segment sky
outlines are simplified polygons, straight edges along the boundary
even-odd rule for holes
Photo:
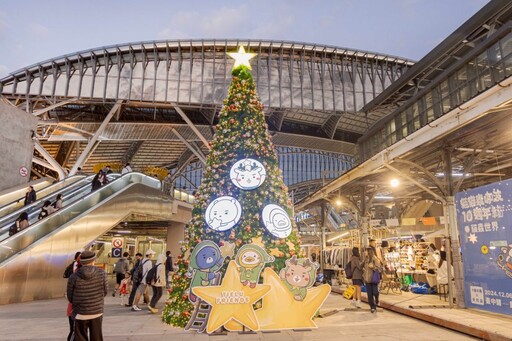
[[[420,59],[486,4],[488,0],[250,0],[89,0],[85,1],[59,0],[0,0],[0,79],[19,69],[45,60],[80,51],[109,45],[140,41],[186,39],[220,39],[231,38],[294,41],[330,45],[352,49],[369,51],[416,60]]]

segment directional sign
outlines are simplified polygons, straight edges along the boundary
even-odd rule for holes
[[[122,256],[122,250],[124,249],[120,248],[112,248],[112,257],[114,258],[118,258]]]

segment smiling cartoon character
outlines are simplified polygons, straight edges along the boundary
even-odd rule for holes
[[[210,203],[206,210],[205,214],[206,222],[210,228],[219,231],[224,231],[229,229],[233,227],[237,224],[240,219],[242,211],[240,203],[235,198],[228,196],[223,196],[216,199]]]
[[[285,238],[289,236],[292,230],[292,224],[290,219],[286,211],[282,208],[274,204],[270,204],[264,207],[262,214],[264,224],[268,231],[273,235],[279,238]]]
[[[505,273],[508,277],[512,278],[512,245],[511,243],[508,247],[508,250],[505,246],[501,248],[502,254],[499,255],[497,260],[497,264]]]
[[[230,177],[233,183],[239,188],[245,190],[251,190],[259,187],[264,181],[266,177],[266,171],[263,165],[259,161],[252,159],[247,158],[239,161],[235,163],[232,167],[230,171]]]
[[[265,263],[269,263],[274,261],[274,257],[269,255],[266,251],[257,245],[245,244],[238,251],[235,259],[236,263],[240,268],[240,281],[245,286],[249,284],[251,288],[255,287],[259,279],[260,275]]]
[[[211,285],[217,273],[223,265],[224,259],[221,254],[220,247],[211,241],[203,241],[195,246],[190,257],[189,269],[185,275],[189,278],[192,278],[190,288],[189,300],[194,303],[198,298],[193,294],[192,289],[197,286],[207,286]]]
[[[280,271],[279,275],[285,286],[290,290],[296,301],[303,301],[307,294],[307,289],[313,285],[315,281],[315,277],[318,264],[312,262],[308,259],[299,259],[294,255],[291,259],[285,260],[286,267]]]

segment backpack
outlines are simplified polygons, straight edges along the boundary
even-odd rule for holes
[[[11,236],[17,233],[18,231],[18,229],[17,222],[14,222],[9,228],[9,236]]]
[[[133,281],[138,284],[139,283],[141,283],[143,278],[143,266],[149,259],[145,261],[140,263],[135,269],[133,274],[132,275]]]
[[[351,261],[349,261],[345,266],[344,268],[345,276],[348,279],[352,279],[353,275],[351,264]]]
[[[114,273],[124,273],[127,271],[128,267],[128,260],[124,258],[122,258],[115,263],[114,269]]]
[[[162,264],[159,263],[151,268],[148,272],[146,276],[146,284],[151,285],[155,284],[157,282],[159,278],[158,273],[158,266]]]
[[[73,268],[74,262],[71,262],[66,268],[63,275],[63,278],[69,278],[73,273]]]

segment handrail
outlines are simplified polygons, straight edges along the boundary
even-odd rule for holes
[[[84,197],[78,199],[56,212],[32,225],[20,232],[0,242],[0,264],[16,254],[21,252],[27,247],[42,240],[45,237],[75,221],[81,216],[93,210],[101,204],[109,200],[118,193],[136,184],[142,184],[157,189],[161,189],[161,183],[158,179],[139,173],[132,172],[124,175],[94,192],[90,193]]]

